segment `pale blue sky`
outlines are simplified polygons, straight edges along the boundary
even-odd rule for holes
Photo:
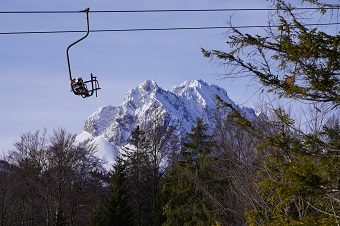
[[[0,151],[11,149],[14,141],[19,139],[20,134],[45,128],[51,131],[59,127],[64,128],[73,133],[81,133],[86,118],[101,106],[110,105],[116,106],[120,104],[128,90],[147,80],[155,80],[161,88],[169,89],[188,80],[201,79],[210,84],[216,84],[226,89],[231,99],[240,104],[246,102],[256,91],[258,87],[248,87],[248,80],[220,80],[217,75],[225,70],[202,56],[199,48],[226,50],[225,41],[226,41],[225,30],[171,31],[117,32],[91,33],[87,39],[71,48],[70,53],[73,75],[88,79],[91,73],[97,76],[102,88],[99,92],[99,97],[91,97],[86,99],[73,95],[70,91],[66,55],[66,47],[83,35],[78,33],[18,35],[0,35],[0,70],[1,74],[0,105]],[[141,1],[123,0],[60,0],[56,1],[36,0],[1,0],[0,11],[65,11],[81,10],[88,7],[92,10],[129,10],[152,9],[205,9],[228,8],[266,8],[269,3],[265,0],[145,0]],[[233,25],[265,25],[268,13],[262,11],[254,12],[245,11],[243,12],[162,13],[129,14],[89,13],[91,29],[113,29],[181,27],[227,26],[227,22],[233,14]],[[86,21],[85,14],[0,14],[0,32],[29,31],[84,30]],[[246,106],[253,107],[256,97],[247,102]],[[261,28],[248,31],[252,33],[261,33]]]

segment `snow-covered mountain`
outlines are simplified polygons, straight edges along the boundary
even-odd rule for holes
[[[170,90],[165,90],[158,86],[155,81],[146,81],[142,83],[137,87],[128,91],[123,102],[118,106],[105,106],[100,108],[87,119],[82,133],[78,135],[78,140],[81,141],[87,139],[98,145],[98,156],[105,159],[110,162],[113,161],[116,154],[120,146],[126,144],[131,132],[138,125],[142,128],[146,125],[149,120],[154,120],[156,117],[161,118],[163,124],[175,127],[177,133],[184,137],[185,133],[190,131],[190,128],[195,126],[197,117],[203,118],[204,122],[212,126],[215,124],[214,114],[216,110],[216,101],[215,96],[218,95],[225,101],[242,111],[245,116],[251,119],[256,117],[254,110],[249,108],[239,108],[228,96],[226,90],[216,85],[210,85],[201,80],[193,80],[174,87]]]

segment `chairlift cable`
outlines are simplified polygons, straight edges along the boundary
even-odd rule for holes
[[[274,11],[279,9],[273,8],[218,8],[216,9],[157,9],[135,10],[95,10],[88,12],[91,13],[159,13],[180,12],[217,12],[238,11]],[[0,11],[0,14],[62,14],[75,13],[79,13],[79,11],[65,10],[67,11]],[[302,8],[296,7],[298,8],[292,8],[292,10],[317,10],[321,8],[315,7],[300,7]],[[335,9],[339,9],[339,7],[324,7],[323,10]],[[283,10],[285,9],[280,9]]]
[[[279,27],[279,25],[243,25],[241,26],[218,26],[196,27],[179,27],[157,28],[139,28],[117,29],[100,29],[90,30],[90,32],[131,32],[152,31],[168,31],[191,30],[200,30],[223,29],[229,29],[233,28],[237,29],[256,28],[272,28]],[[22,31],[4,32],[0,32],[0,35],[14,35],[35,34],[48,34],[71,33],[82,33],[86,31],[78,30],[60,30],[58,31]],[[340,22],[336,22],[332,23],[319,23],[305,24],[305,26],[322,26],[339,25],[340,23]]]

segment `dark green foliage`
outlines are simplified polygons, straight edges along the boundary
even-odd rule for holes
[[[340,170],[339,143],[340,134],[338,112],[331,126],[327,125],[314,129],[301,131],[289,114],[285,113],[281,108],[272,110],[276,117],[270,118],[271,130],[258,130],[251,124],[242,121],[242,117],[232,107],[221,102],[220,106],[231,109],[230,115],[235,125],[251,127],[262,140],[262,144],[257,149],[263,158],[263,164],[259,169],[258,176],[255,181],[260,197],[253,210],[247,212],[248,224],[253,225],[338,225],[340,221],[340,185],[339,174]],[[238,74],[254,78],[260,82],[264,88],[281,98],[286,97],[301,100],[307,103],[326,103],[328,110],[321,115],[325,118],[330,118],[326,113],[332,111],[337,111],[340,104],[340,36],[326,33],[318,27],[305,26],[308,12],[302,18],[300,12],[295,11],[291,4],[283,0],[273,0],[273,6],[277,7],[277,11],[271,14],[270,25],[279,24],[278,29],[270,27],[265,35],[255,35],[244,33],[236,28],[232,28],[226,44],[231,48],[228,52],[213,50],[209,51],[202,49],[204,56],[222,61],[232,73],[224,75],[233,78]],[[321,7],[318,12],[326,13],[325,8],[333,5],[326,4],[319,1],[307,1]],[[310,120],[318,124],[317,116]],[[313,111],[321,111],[316,106]],[[313,17],[317,14],[309,14]]]
[[[224,52],[217,50],[213,50],[209,51],[202,49],[204,56],[211,58],[215,58],[223,61],[225,65],[233,71],[233,76],[237,73],[257,78],[271,92],[277,93],[281,96],[291,97],[306,100],[325,102],[331,103],[337,105],[340,103],[340,82],[339,78],[340,66],[339,53],[340,55],[340,35],[330,35],[316,28],[304,26],[305,21],[299,21],[298,13],[285,1],[277,0],[279,1],[272,1],[278,10],[274,15],[271,24],[281,24],[277,29],[271,28],[265,36],[246,34],[236,28],[232,29],[232,33],[229,37],[227,43],[232,49],[228,52]],[[286,83],[284,78],[290,76],[294,77],[294,83]],[[256,54],[256,61],[252,56]]]
[[[91,221],[91,225],[96,226],[118,226],[122,225],[131,226],[135,225],[133,217],[132,199],[127,182],[127,178],[125,166],[123,160],[118,156],[115,163],[111,178],[111,184],[109,189],[108,198],[104,200],[102,204],[97,206],[92,217]]]
[[[131,191],[132,199],[134,200],[133,207],[133,217],[135,224],[139,226],[144,225],[148,225],[152,219],[152,211],[150,211],[151,203],[151,196],[150,192],[152,189],[152,184],[150,183],[151,175],[150,161],[147,153],[145,131],[141,129],[138,125],[132,132],[130,137],[128,140],[128,146],[124,148],[122,155],[123,155],[128,179],[128,185]]]
[[[283,126],[270,136],[265,138],[266,142],[257,148],[262,152],[270,153],[266,158],[262,170],[259,174],[257,185],[261,193],[265,198],[267,209],[262,209],[254,210],[247,213],[249,225],[299,225],[303,223],[309,225],[336,225],[339,217],[340,203],[338,199],[340,182],[339,178],[340,163],[339,158],[329,152],[334,149],[330,136],[334,135],[328,131],[335,131],[332,129],[319,133],[309,134],[297,134],[292,130],[293,126],[291,120],[281,121]],[[280,116],[280,120],[289,118]]]
[[[128,140],[128,144],[123,149],[124,163],[126,168],[128,184],[133,200],[133,218],[137,225],[160,225],[164,222],[165,218],[163,214],[163,206],[168,197],[161,192],[162,183],[166,173],[171,164],[167,159],[169,157],[176,147],[176,141],[177,137],[174,133],[174,128],[170,126],[164,125],[164,119],[160,116],[156,116],[153,121],[149,122],[142,130],[138,125],[134,130]]]
[[[251,127],[252,125],[251,121],[250,121],[245,117],[243,117],[240,113],[235,107],[221,99],[222,98],[217,95],[215,97],[218,102],[217,105],[217,110],[223,109],[227,109],[231,112],[228,113],[228,119],[233,121],[229,123],[235,124],[236,126],[245,127]]]
[[[93,212],[91,217],[90,224],[92,226],[103,226],[107,225],[107,213],[105,211],[103,206],[98,203],[95,208]]]
[[[174,156],[174,152],[176,152],[178,148],[179,137],[174,133],[175,129],[173,126],[165,124],[164,118],[160,115],[157,115],[153,121],[148,123],[145,130],[146,140],[146,151],[148,156],[149,162],[149,185],[147,186],[150,199],[150,206],[148,211],[152,213],[152,220],[148,225],[162,225],[166,218],[163,212],[163,207],[168,199],[167,194],[162,193],[161,189],[165,177],[168,171],[171,166],[173,159],[169,156]]]
[[[169,174],[164,188],[164,192],[170,194],[170,199],[164,208],[167,220],[163,225],[214,225],[216,222],[216,213],[209,200],[207,193],[209,193],[209,185],[214,179],[213,173],[209,168],[210,165],[213,159],[209,156],[213,143],[212,138],[208,133],[208,128],[206,124],[203,124],[203,120],[197,117],[196,127],[191,129],[192,133],[187,133],[188,141],[182,143],[184,149],[182,153],[182,159],[173,168]]]
[[[188,142],[182,142],[183,149],[182,153],[184,160],[183,164],[187,166],[193,167],[193,170],[198,174],[202,174],[212,160],[209,155],[213,146],[212,136],[208,134],[208,125],[203,123],[203,119],[197,118],[196,125],[197,126],[191,129],[191,133],[187,133],[186,135],[189,140]]]
[[[127,179],[126,170],[123,161],[118,157],[115,164],[112,179],[112,185],[110,189],[109,200],[107,207],[108,221],[108,225],[117,225],[117,226],[121,225],[130,226],[134,225],[133,219],[131,217],[133,214],[133,210],[131,205],[132,199],[127,183]]]

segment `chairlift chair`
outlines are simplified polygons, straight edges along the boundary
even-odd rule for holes
[[[70,62],[69,53],[69,49],[74,45],[78,43],[84,39],[89,35],[89,19],[88,15],[89,11],[89,8],[86,9],[79,12],[85,12],[86,14],[87,28],[87,33],[81,38],[68,46],[66,53],[67,54],[67,58],[69,74],[71,89],[72,92],[76,95],[78,95],[84,98],[89,97],[96,93],[96,97],[97,95],[97,91],[102,88],[100,88],[99,83],[96,76],[93,76],[92,72],[91,75],[90,80],[84,81],[83,81],[82,77],[78,77],[74,78],[72,76]]]

